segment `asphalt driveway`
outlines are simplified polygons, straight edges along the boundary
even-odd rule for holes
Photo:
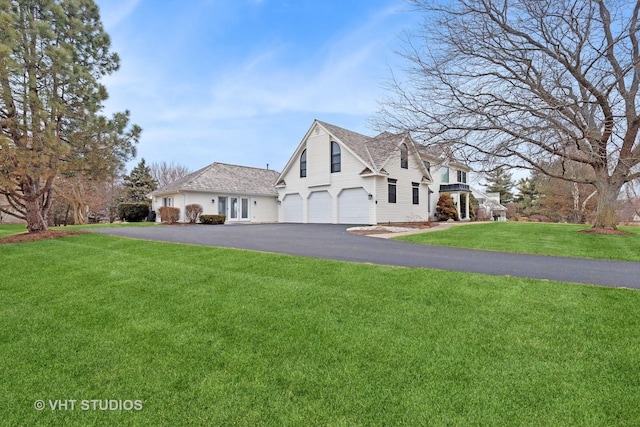
[[[357,235],[347,232],[348,226],[323,224],[254,224],[256,225],[192,226],[181,225],[171,226],[116,228],[94,229],[95,232],[131,238],[262,251],[328,259],[398,266],[431,268],[454,271],[510,276],[617,287],[640,288],[640,263],[582,259],[566,257],[527,255],[424,245]]]

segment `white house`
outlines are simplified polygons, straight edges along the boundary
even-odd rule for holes
[[[408,134],[397,134],[383,133],[375,137],[370,137],[316,120],[302,140],[285,166],[276,183],[279,210],[277,219],[281,222],[360,224],[375,224],[393,222],[416,222],[434,219],[436,204],[440,193],[450,193],[458,205],[461,218],[469,218],[469,187],[467,183],[469,168],[451,161],[415,144]]]
[[[185,207],[190,204],[200,204],[203,208],[203,214],[225,214],[228,222],[276,222],[278,218],[277,192],[274,186],[279,173],[273,170],[218,163],[213,163],[162,188],[151,193],[152,203],[152,209],[156,211],[163,206],[179,207],[181,216],[180,222],[185,221]],[[162,221],[158,215],[157,222]]]

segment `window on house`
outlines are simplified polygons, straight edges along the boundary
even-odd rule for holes
[[[342,171],[341,170],[341,150],[338,144],[338,143],[332,141],[331,144],[331,173],[338,172]]]
[[[223,215],[227,215],[227,197],[218,197],[218,214]]]
[[[457,181],[460,183],[467,183],[467,173],[464,171],[457,171]]]
[[[408,169],[408,152],[407,145],[403,143],[400,147],[401,161],[401,168],[406,169]]]
[[[300,177],[306,177],[307,175],[307,163],[306,148],[302,153],[300,157]]]
[[[249,199],[245,198],[241,198],[241,218],[244,219],[248,219],[249,217]]]
[[[412,182],[412,198],[413,204],[419,204],[419,183]]]
[[[390,179],[389,177],[388,182],[388,202],[391,203],[396,203],[396,186],[397,180],[395,179]]]
[[[444,183],[449,183],[449,168],[447,167],[442,167],[441,170],[441,182]]]
[[[173,205],[173,198],[169,197],[165,197],[164,199],[163,197],[163,204],[161,204],[165,207],[172,207]]]
[[[423,161],[423,163],[425,167],[430,174],[431,170],[430,172],[430,166],[431,166],[429,161]]]

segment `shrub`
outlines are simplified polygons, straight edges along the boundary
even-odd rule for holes
[[[446,221],[450,219],[457,221],[459,220],[458,214],[453,198],[447,193],[443,193],[439,198],[436,209],[436,218],[440,221]]]
[[[180,209],[175,207],[163,206],[158,209],[161,221],[172,224],[177,222],[180,218]]]
[[[128,222],[141,222],[145,220],[149,212],[149,205],[145,203],[131,202],[125,202],[118,205],[118,217]]]
[[[198,220],[203,211],[203,209],[202,205],[198,204],[190,204],[185,207],[185,216],[189,223],[196,223]]]
[[[200,218],[200,222],[203,224],[224,224],[226,220],[226,215],[201,215]]]

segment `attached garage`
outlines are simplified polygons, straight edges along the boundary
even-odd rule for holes
[[[327,191],[316,191],[311,193],[310,194],[308,200],[308,223],[332,223],[332,199],[330,193]]]
[[[361,188],[344,189],[338,196],[338,223],[343,224],[369,224],[369,206],[368,193],[364,188],[360,187]]]
[[[303,201],[301,195],[297,193],[288,194],[284,197],[282,201],[283,217],[283,222],[298,223],[303,223]]]

